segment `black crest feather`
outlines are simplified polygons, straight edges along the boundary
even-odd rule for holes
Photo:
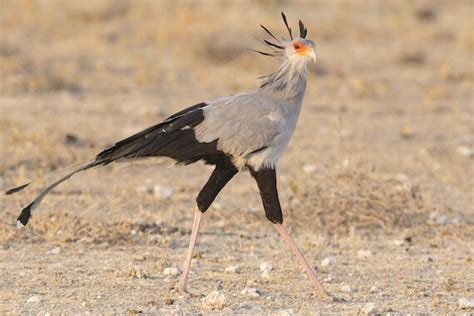
[[[255,52],[266,56],[274,57],[276,56],[270,53],[263,52],[258,50],[250,49]]]
[[[293,41],[292,31],[288,24],[285,14],[282,11],[281,13],[282,17],[285,24],[289,33],[291,41],[292,39]]]
[[[264,43],[270,46],[272,46],[279,49],[285,49],[284,47],[273,43],[266,40],[264,40]]]
[[[299,20],[300,37],[303,38],[305,38],[307,34],[307,28],[306,28],[301,20]]]
[[[273,38],[278,42],[280,42],[280,40],[277,40],[279,39],[275,37],[264,25],[260,24],[261,28],[264,30]]]

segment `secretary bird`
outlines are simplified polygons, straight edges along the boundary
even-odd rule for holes
[[[300,36],[295,38],[283,12],[282,17],[290,38],[280,40],[263,25],[260,27],[273,39],[259,41],[270,48],[271,52],[255,51],[261,54],[281,59],[281,64],[275,72],[261,78],[262,82],[256,91],[216,99],[191,106],[169,117],[162,122],[141,131],[100,152],[94,159],[79,166],[65,176],[51,183],[29,205],[24,208],[18,218],[19,227],[27,224],[33,212],[52,189],[78,172],[119,161],[130,160],[146,157],[168,157],[181,164],[190,164],[201,161],[216,167],[197,197],[190,242],[178,285],[178,291],[186,293],[186,283],[202,217],[223,187],[239,172],[248,170],[258,185],[266,216],[273,224],[306,271],[316,288],[316,293],[320,298],[333,300],[320,283],[315,273],[283,225],[283,217],[278,195],[276,172],[277,162],[287,146],[294,131],[301,108],[306,87],[308,62],[316,60],[313,41],[306,39],[307,31],[303,23],[299,21]],[[30,183],[9,190],[5,194],[11,194],[26,188]]]

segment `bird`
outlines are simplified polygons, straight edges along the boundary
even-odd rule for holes
[[[325,290],[314,271],[283,224],[283,214],[278,194],[277,181],[277,163],[287,147],[294,132],[303,102],[307,83],[308,65],[316,62],[315,43],[306,37],[308,32],[303,22],[299,19],[299,36],[294,36],[284,13],[280,12],[289,37],[276,37],[265,25],[260,25],[268,39],[259,40],[267,50],[253,50],[262,55],[278,59],[280,63],[279,67],[270,74],[259,78],[260,83],[255,91],[223,97],[204,102],[198,103],[170,116],[162,121],[114,144],[96,155],[93,159],[75,167],[64,176],[47,185],[37,197],[22,210],[17,220],[17,227],[25,226],[46,195],[57,186],[79,172],[116,162],[136,160],[141,158],[164,157],[170,158],[178,164],[188,165],[201,161],[215,168],[197,196],[190,241],[177,287],[179,293],[187,293],[187,281],[201,223],[203,216],[219,193],[237,173],[248,171],[255,180],[260,193],[266,217],[274,226],[308,275],[315,288],[315,294],[321,299],[333,301],[334,297]],[[29,186],[31,182],[6,191],[6,195],[16,193]]]

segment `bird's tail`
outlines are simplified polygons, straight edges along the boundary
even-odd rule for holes
[[[77,173],[91,168],[102,164],[104,162],[98,161],[96,158],[95,160],[84,163],[70,168],[63,172],[61,177],[56,177],[56,179],[49,182],[45,189],[27,206],[22,210],[17,220],[17,228],[24,226],[28,223],[33,211],[38,207],[48,193],[61,183],[67,180]],[[21,191],[31,185],[35,181],[13,188],[5,192],[7,196]]]

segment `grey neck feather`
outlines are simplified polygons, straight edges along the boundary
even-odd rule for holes
[[[260,92],[271,95],[279,99],[292,99],[298,97],[302,97],[305,91],[307,76],[307,62],[302,60],[294,61],[290,61],[289,59],[285,59],[278,69],[273,73],[267,76],[263,77],[263,81],[259,88]]]

